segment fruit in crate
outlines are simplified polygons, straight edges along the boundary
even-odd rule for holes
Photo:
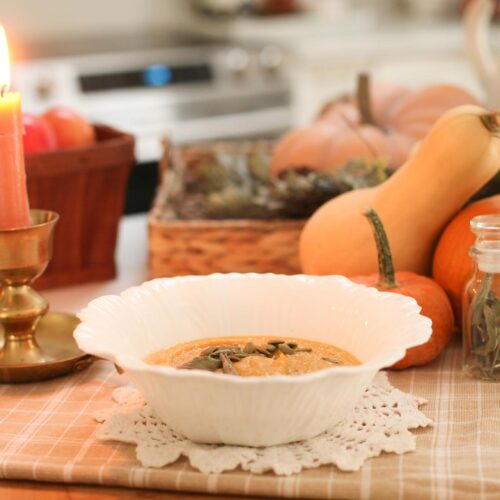
[[[448,225],[440,238],[434,253],[432,275],[434,280],[440,284],[448,294],[451,300],[455,314],[456,323],[460,326],[462,311],[462,292],[473,271],[473,262],[469,255],[469,250],[474,242],[475,237],[470,228],[470,222],[473,217],[492,214],[500,214],[500,193],[471,204],[458,213]]]
[[[90,122],[77,112],[68,108],[62,107],[55,107],[44,113],[43,118],[52,128],[56,136],[58,147],[62,149],[76,147],[89,146],[95,142],[95,131]]]
[[[55,107],[50,109],[41,116],[38,116],[27,113],[23,113],[23,123],[24,129],[23,144],[25,154],[30,154],[46,152],[61,149],[90,146],[95,143],[96,139],[95,129],[91,123],[84,117],[72,109],[61,107]]]
[[[373,209],[369,209],[364,214],[370,222],[374,235],[376,246],[378,261],[378,273],[365,276],[355,276],[350,279],[356,282],[375,287],[380,290],[404,295],[414,298],[422,309],[421,314],[432,320],[432,334],[429,340],[423,344],[411,348],[406,351],[405,357],[396,363],[392,368],[400,369],[427,364],[436,358],[448,343],[453,333],[454,327],[453,311],[446,293],[436,282],[429,278],[412,272],[395,272],[389,242],[383,224],[378,215]]]
[[[274,175],[278,176],[286,170],[296,168],[306,168],[314,170],[331,170],[343,165],[349,160],[373,160],[383,157],[392,168],[397,168],[404,163],[419,140],[423,138],[439,117],[445,112],[457,106],[465,104],[477,104],[476,99],[463,89],[450,85],[434,85],[419,91],[412,91],[400,85],[385,83],[371,83],[367,74],[359,74],[356,94],[328,103],[323,109],[315,122],[308,126],[293,130],[284,135],[276,147],[271,162],[271,169]]]
[[[377,269],[377,253],[371,244],[372,236],[361,215],[368,206],[373,207],[383,219],[391,242],[395,265],[398,269],[425,274],[430,274],[433,252],[439,235],[450,219],[475,193],[498,173],[500,164],[500,112],[489,112],[477,106],[461,106],[448,112],[439,119],[425,138],[413,156],[385,182],[378,186],[346,193],[328,202],[316,211],[307,223],[302,233],[300,243],[300,258],[303,271],[310,274],[336,274],[353,275],[374,273]]]
[[[57,141],[54,132],[48,123],[41,118],[30,114],[23,114],[22,121],[24,130],[23,141],[24,153],[29,154],[55,150],[57,147]]]

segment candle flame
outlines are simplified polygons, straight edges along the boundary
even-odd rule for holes
[[[10,69],[9,56],[6,33],[2,25],[0,25],[0,95],[2,95],[9,89],[10,85]]]

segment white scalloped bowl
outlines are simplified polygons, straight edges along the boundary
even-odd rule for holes
[[[403,357],[406,349],[427,341],[431,333],[431,321],[419,314],[420,308],[413,299],[393,293],[383,293],[338,276],[319,277],[302,275],[290,276],[267,274],[216,274],[212,275],[157,279],[126,290],[119,296],[105,296],[94,300],[78,315],[82,322],[75,331],[76,342],[83,351],[108,359],[122,367],[160,418],[177,432],[196,442],[259,446],[270,446],[309,438],[319,434],[348,415],[379,369],[389,366]],[[150,353],[179,343],[210,337],[257,334],[295,337],[330,343],[351,352],[362,361],[362,365],[334,367],[308,374],[292,376],[242,377],[195,370],[179,370],[170,367],[145,364],[143,358]]]

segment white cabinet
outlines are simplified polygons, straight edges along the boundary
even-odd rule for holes
[[[298,44],[290,49],[292,54],[291,75],[293,102],[293,120],[295,124],[308,123],[327,100],[354,90],[356,74],[362,70],[368,70],[374,79],[397,82],[416,88],[435,83],[454,83],[469,90],[480,99],[484,98],[484,92],[465,55],[461,26],[457,25],[428,28],[388,29],[367,33],[363,37],[332,36],[328,41]]]

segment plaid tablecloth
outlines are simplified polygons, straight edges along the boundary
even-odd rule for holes
[[[388,454],[368,461],[359,473],[340,472],[333,467],[321,467],[287,479],[269,474],[254,476],[239,470],[218,475],[205,476],[191,468],[185,460],[162,469],[145,469],[135,459],[132,445],[97,442],[94,437],[97,427],[92,414],[97,410],[111,406],[111,393],[116,386],[125,384],[126,380],[117,374],[110,363],[99,361],[83,373],[38,384],[0,386],[0,478],[83,483],[204,492],[288,497],[390,499],[500,499],[500,385],[471,380],[460,372],[460,345],[456,340],[438,361],[424,368],[389,374],[391,383],[401,389],[427,398],[429,402],[423,411],[435,421],[435,428],[418,431],[416,452],[399,456]]]

